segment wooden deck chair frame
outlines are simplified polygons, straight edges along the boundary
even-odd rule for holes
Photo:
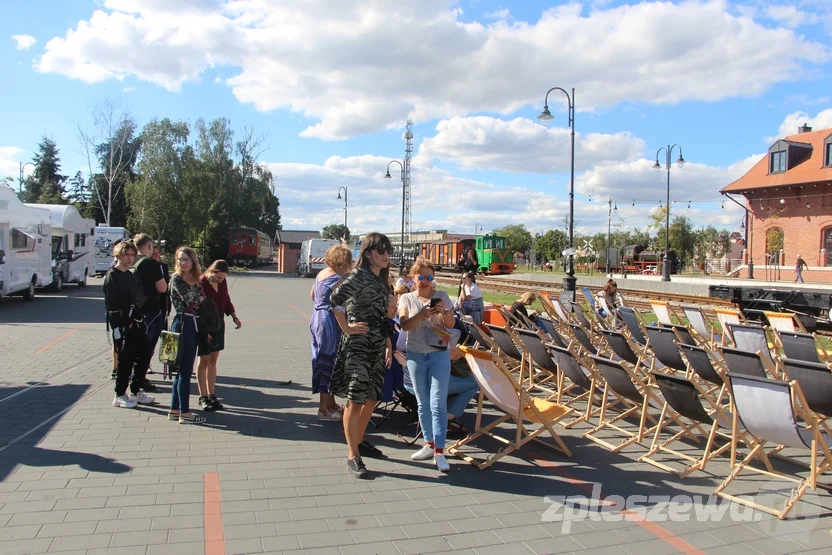
[[[475,350],[462,346],[461,348],[480,386],[475,427],[472,433],[447,448],[447,452],[465,460],[481,470],[487,468],[505,456],[517,451],[529,442],[534,441],[571,457],[571,452],[555,430],[555,425],[574,412],[574,409],[531,396],[527,393],[507,370],[499,359],[494,357],[493,353]],[[470,444],[484,434],[504,444],[504,448],[482,461],[461,451],[462,447]],[[482,427],[484,400],[486,398],[505,414],[487,425]],[[514,437],[510,440],[494,433],[495,428],[508,421],[514,422]],[[547,431],[553,442],[545,441],[538,436]],[[535,430],[527,429],[526,422],[531,422],[540,426]]]
[[[710,320],[700,308],[695,306],[681,306],[683,312],[690,325],[689,328],[699,339],[702,345],[707,345],[710,347],[722,342],[722,337],[725,333],[719,335],[719,339],[717,339],[714,322]]]
[[[540,292],[538,295],[544,308],[553,320],[559,322],[562,328],[571,323],[575,323],[558,299],[553,298],[549,292]]]
[[[647,345],[647,338],[643,319],[637,309],[630,307],[620,307],[618,313],[618,319],[624,323],[621,331],[636,343],[643,347]],[[641,341],[637,335],[639,335],[645,340]],[[632,314],[632,319],[626,315]]]
[[[721,336],[721,344],[725,345],[725,339],[728,338],[733,343],[734,340],[727,325],[729,323],[741,325],[746,323],[747,321],[745,317],[741,311],[737,309],[719,308],[718,307],[713,309],[722,331]]]
[[[748,431],[754,439],[751,450],[745,458],[734,466],[731,472],[715,491],[714,494],[730,501],[762,511],[784,520],[810,487],[814,492],[818,486],[830,490],[832,486],[818,483],[818,477],[832,467],[832,456],[828,444],[829,436],[822,432],[818,423],[818,417],[809,409],[800,386],[796,381],[788,382],[750,376],[729,375],[728,379],[735,398],[737,390],[756,388],[768,392],[778,392],[782,404],[788,400],[790,422],[781,424],[792,429],[788,437],[780,436],[774,441],[761,437],[759,430],[756,435],[753,429]],[[728,486],[745,470],[773,478],[785,480],[797,484],[782,509],[766,506],[747,497],[734,496],[725,492]],[[780,443],[779,448],[785,445],[788,439],[788,446],[796,448],[808,448],[811,452],[810,474],[808,478],[801,478],[774,470],[765,449],[767,443]],[[764,464],[765,469],[756,468],[750,465],[757,458]],[[747,406],[748,400],[742,393],[737,406]],[[803,419],[807,426],[801,430],[796,417]],[[771,402],[765,404],[767,411],[777,411]],[[734,413],[734,418],[743,419],[739,410]],[[807,437],[811,438],[807,444]]]
[[[770,345],[766,328],[762,326],[746,324],[738,324],[728,323],[726,326],[730,331],[731,336],[737,349],[756,352],[767,362],[767,369],[776,369],[776,364],[775,357],[772,351],[772,345]],[[776,371],[773,375],[776,377]]]
[[[549,400],[558,395],[559,372],[556,364],[549,353],[545,340],[535,331],[515,329],[514,332],[528,357],[529,371],[530,378],[527,385],[527,392],[542,391]]]

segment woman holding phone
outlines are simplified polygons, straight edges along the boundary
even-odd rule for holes
[[[417,400],[419,421],[423,431],[425,445],[411,456],[411,460],[426,460],[432,457],[439,471],[448,472],[450,467],[444,455],[444,450],[447,431],[447,398],[451,366],[449,346],[450,334],[448,330],[454,326],[453,304],[446,292],[435,288],[434,281],[435,268],[432,262],[420,256],[409,273],[417,279],[417,290],[401,296],[398,303],[401,328],[407,332],[407,367]]]

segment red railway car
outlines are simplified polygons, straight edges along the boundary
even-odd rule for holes
[[[229,232],[228,254],[227,261],[234,266],[252,266],[265,264],[269,264],[272,260],[272,242],[268,235],[258,230],[251,228],[231,228]]]

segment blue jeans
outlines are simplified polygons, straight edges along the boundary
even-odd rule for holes
[[[180,333],[179,356],[179,363],[178,374],[173,380],[172,386],[171,411],[179,411],[183,413],[189,413],[190,383],[197,351],[197,343],[198,337],[194,318],[189,315],[176,314],[171,325],[171,332]]]
[[[444,449],[447,430],[447,401],[450,372],[450,353],[446,351],[439,351],[428,353],[418,353],[407,351],[407,366],[413,385],[418,404],[418,416],[426,442],[433,442],[436,449]]]
[[[449,377],[447,407],[447,413],[451,414],[458,418],[462,415],[465,409],[477,393],[479,389],[476,379],[472,376],[465,378],[456,376],[452,374]]]

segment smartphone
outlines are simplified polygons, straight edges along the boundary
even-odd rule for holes
[[[119,329],[117,328],[113,330],[113,338],[116,340],[120,340],[121,338],[121,333]]]
[[[434,308],[436,305],[440,300],[439,298],[432,298],[430,301],[430,308]]]

